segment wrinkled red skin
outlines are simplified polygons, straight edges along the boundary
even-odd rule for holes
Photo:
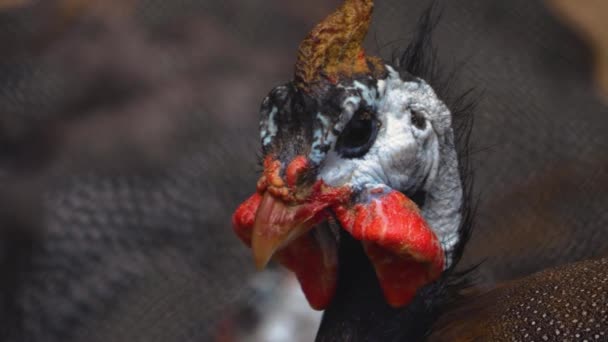
[[[403,194],[395,190],[384,193],[384,189],[378,189],[378,193],[366,203],[351,204],[352,190],[346,187],[330,187],[320,180],[307,189],[296,189],[298,177],[309,167],[305,157],[297,157],[287,166],[285,174],[286,183],[279,177],[281,163],[267,156],[264,165],[266,170],[258,183],[258,192],[245,201],[236,211],[233,217],[233,227],[240,239],[249,246],[256,217],[264,193],[268,192],[278,200],[294,205],[298,217],[313,217],[311,227],[327,218],[327,210],[333,211],[342,227],[355,238],[362,241],[364,248],[374,267],[388,304],[395,307],[407,306],[419,288],[439,277],[444,268],[444,255],[438,239],[421,216],[415,204]],[[320,310],[326,308],[334,295],[337,283],[337,272],[338,262],[335,241],[331,243],[310,232],[303,235],[276,253],[275,258],[282,264],[295,273],[311,306]]]
[[[289,164],[286,170],[285,175],[287,182],[288,186],[292,188],[296,186],[299,177],[308,167],[308,162],[306,158],[301,156],[298,156]]]
[[[402,193],[394,190],[372,199],[367,204],[357,204],[349,208],[338,206],[333,209],[342,227],[346,230],[355,238],[362,241],[364,248],[374,267],[388,304],[395,307],[400,307],[409,303],[419,288],[438,278],[444,269],[444,255],[441,245],[436,236],[421,216],[416,205]]]
[[[331,246],[326,245],[329,241],[321,241],[315,236],[310,233],[299,238],[282,250],[277,253],[276,258],[282,265],[294,272],[311,307],[317,310],[322,310],[328,306],[335,293],[337,285],[337,271],[338,267],[337,248],[335,240],[331,240]]]

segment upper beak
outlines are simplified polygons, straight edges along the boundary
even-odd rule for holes
[[[316,309],[325,309],[330,302],[336,289],[338,260],[336,241],[331,237],[331,232],[318,224],[327,219],[329,209],[336,204],[345,203],[351,196],[350,189],[346,187],[336,188],[325,185],[321,180],[310,186],[297,184],[298,175],[306,168],[307,160],[303,157],[298,157],[287,166],[285,174],[285,181],[279,178],[279,163],[268,158],[265,163],[265,172],[258,183],[258,191],[243,203],[236,211],[233,217],[233,226],[238,236],[248,245],[252,247],[255,263],[259,269],[264,267],[273,256],[280,263],[294,272],[302,287],[303,291],[312,307]],[[316,226],[315,232],[309,232]]]
[[[326,217],[322,208],[310,203],[290,205],[266,192],[263,196],[259,207],[257,211],[253,228],[251,243],[256,267],[260,269],[264,268],[275,253],[286,246],[293,241],[306,233]]]
[[[346,201],[350,196],[350,191],[347,187],[337,188],[330,187],[319,181],[312,185],[297,185],[297,180],[308,167],[308,160],[302,156],[298,156],[285,168],[285,177],[280,176],[281,166],[280,162],[267,156],[264,165],[264,174],[258,183],[258,192],[240,206],[234,214],[234,228],[241,239],[252,247],[256,267],[260,269],[265,267],[273,255],[309,231],[327,218],[327,209],[333,205]]]

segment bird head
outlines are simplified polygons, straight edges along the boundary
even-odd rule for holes
[[[237,209],[233,217],[234,232],[252,249],[257,268],[263,268],[272,257],[295,273],[312,308],[323,309],[329,305],[336,289],[339,264],[349,260],[338,260],[339,231],[344,230],[360,242],[372,265],[387,303],[394,307],[403,307],[413,299],[418,289],[439,278],[451,262],[451,254],[458,242],[461,217],[462,191],[452,129],[450,111],[426,81],[392,67],[378,58],[367,56],[362,45],[370,23],[373,6],[373,0],[345,0],[340,8],[315,27],[300,45],[294,80],[273,89],[261,105],[260,133],[263,155],[263,172],[258,181],[256,192]]]

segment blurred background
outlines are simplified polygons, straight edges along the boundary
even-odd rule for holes
[[[312,341],[321,314],[309,309],[294,279],[277,268],[256,274],[248,250],[232,235],[230,213],[255,188],[259,104],[271,87],[291,80],[297,45],[310,29],[341,2],[337,0],[227,0],[54,1],[0,0],[0,269],[0,314],[2,339],[9,341]],[[444,72],[458,71],[455,93],[473,89],[478,101],[470,149],[474,172],[475,228],[461,267],[482,263],[475,276],[480,284],[490,284],[519,277],[547,267],[608,254],[608,106],[608,26],[605,19],[608,7],[604,1],[528,0],[467,0],[439,2],[444,11],[433,38]],[[419,17],[432,1],[377,0],[373,24],[366,44],[370,53],[389,59],[392,53],[405,47]]]

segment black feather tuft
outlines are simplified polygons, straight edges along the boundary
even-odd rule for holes
[[[419,20],[413,36],[408,46],[402,51],[396,50],[393,54],[392,59],[393,65],[397,68],[399,72],[412,75],[423,79],[435,86],[443,84],[443,74],[438,62],[437,51],[433,44],[432,37],[441,17],[442,11],[434,1],[423,13]],[[441,96],[441,91],[437,93]]]

